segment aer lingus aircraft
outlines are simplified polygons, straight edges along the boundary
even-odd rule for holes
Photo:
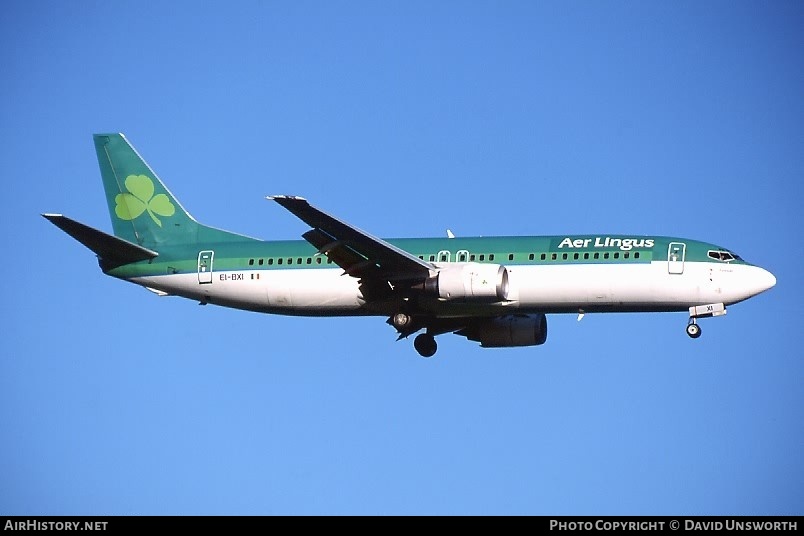
[[[724,315],[727,307],[774,287],[776,278],[761,267],[750,264],[728,249],[701,241],[669,237],[595,234],[576,236],[532,236],[465,238],[380,239],[314,207],[305,198],[290,196],[268,197],[311,226],[301,241],[264,241],[206,226],[192,218],[122,134],[98,134],[94,141],[113,226],[114,236],[55,213],[43,216],[94,252],[104,273],[142,286],[160,295],[176,295],[210,304],[267,313],[307,316],[349,316],[368,315],[385,317],[403,339],[421,330],[413,345],[424,358],[436,353],[436,335],[453,332],[487,347],[543,345],[547,336],[546,313],[584,313],[689,311],[686,333],[694,339],[701,335],[698,318]]]

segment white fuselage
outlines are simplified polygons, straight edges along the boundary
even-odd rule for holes
[[[770,273],[756,266],[713,262],[686,262],[682,273],[669,273],[667,260],[640,264],[607,264],[507,265],[510,287],[507,301],[461,301],[432,299],[425,304],[431,312],[443,316],[484,316],[507,313],[546,313],[595,312],[682,311],[692,306],[713,303],[733,304],[755,295],[772,286],[775,281]],[[201,283],[196,273],[131,278],[132,282],[160,291],[219,305],[268,313],[311,316],[389,315],[395,312],[390,304],[365,302],[358,280],[343,274],[341,269],[295,269],[247,270],[212,273],[211,282]]]

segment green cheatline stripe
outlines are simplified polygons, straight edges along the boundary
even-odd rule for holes
[[[271,257],[227,258],[216,255],[213,261],[213,272],[232,271],[260,271],[314,269],[340,269],[336,264],[327,262],[326,257],[284,255],[280,257]],[[494,254],[494,261],[488,261],[490,254],[486,254],[484,261],[474,261],[489,264],[500,264],[510,266],[617,264],[646,264],[651,262],[651,256],[645,252],[637,259],[633,258],[633,253],[629,259],[615,258],[604,259],[602,253],[599,259],[584,259],[574,260],[571,253],[568,260],[563,260],[560,253],[556,261],[552,261],[550,255],[544,261],[540,259],[540,254],[536,254],[533,261],[528,260],[529,254],[516,254],[513,261],[508,260],[507,254]],[[137,277],[189,273],[197,273],[197,259],[157,262],[144,262],[122,266],[109,273],[121,277]],[[264,259],[263,265],[259,265],[259,259]],[[321,258],[321,263],[317,264],[317,258]],[[249,264],[249,260],[254,260],[254,264]],[[430,255],[424,255],[426,261]],[[270,258],[274,263],[268,264]],[[282,263],[277,263],[281,257]],[[454,254],[451,259],[455,262]]]
[[[668,245],[672,242],[683,242],[686,246],[685,262],[712,262],[707,256],[707,251],[724,249],[702,242],[664,237],[643,237],[639,239],[619,236],[581,236],[577,237],[548,236],[544,237],[512,237],[392,239],[388,241],[430,262],[441,262],[439,252],[448,251],[450,261],[455,262],[464,258],[469,261],[507,265],[535,266],[541,265],[606,264],[640,264],[666,260]],[[302,269],[337,269],[336,264],[327,262],[326,256],[315,256],[315,249],[304,240],[252,242],[210,244],[205,247],[193,245],[170,246],[161,250],[158,258],[151,262],[145,262],[119,267],[110,273],[119,277],[130,277],[197,272],[197,254],[202,250],[214,250],[213,271],[283,270]],[[635,246],[625,240],[651,240],[654,244],[653,250]],[[738,264],[747,264],[743,261],[731,261]],[[606,244],[610,247],[595,247]],[[513,253],[513,260],[508,258]]]

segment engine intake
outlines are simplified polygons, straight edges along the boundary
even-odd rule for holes
[[[489,319],[478,320],[456,333],[469,339],[480,343],[482,347],[508,347],[540,345],[546,343],[547,333],[547,322],[545,314],[534,314],[530,315],[510,315]]]
[[[434,276],[427,279],[424,285],[425,293],[446,300],[478,300],[503,301],[507,300],[509,291],[509,278],[507,269],[503,266],[495,264],[464,263],[445,267]]]

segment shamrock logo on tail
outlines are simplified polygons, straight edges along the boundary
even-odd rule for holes
[[[147,211],[152,220],[161,227],[163,223],[155,216],[171,217],[175,212],[175,207],[171,202],[167,195],[163,194],[154,195],[154,185],[151,179],[145,175],[129,175],[125,180],[125,186],[128,192],[119,194],[115,197],[116,206],[115,212],[118,217],[124,220],[132,220],[140,216],[143,212]]]

